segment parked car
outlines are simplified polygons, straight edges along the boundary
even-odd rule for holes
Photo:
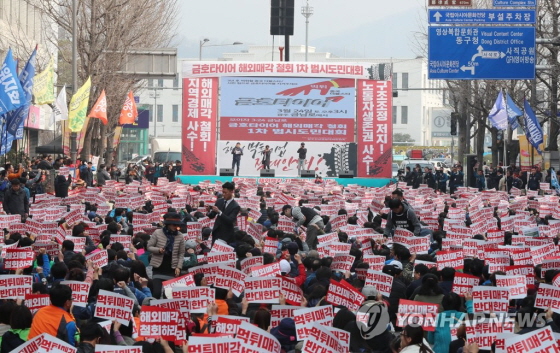
[[[434,168],[437,169],[443,168],[443,171],[446,173],[450,171],[451,170],[449,166],[445,163],[444,158],[437,158],[429,161],[429,162],[433,164]]]
[[[392,163],[392,176],[393,178],[397,178],[399,171],[399,165],[396,163]]]
[[[419,164],[422,169],[423,172],[425,167],[427,167],[433,170],[434,169],[434,165],[429,161],[425,160],[421,160],[409,159],[410,160],[406,160],[401,163],[400,168],[405,173],[405,169],[408,165],[412,171],[416,165],[417,164]]]

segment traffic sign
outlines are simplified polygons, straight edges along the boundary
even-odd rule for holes
[[[430,26],[428,34],[428,78],[433,79],[535,79],[535,27],[448,27]]]
[[[429,24],[495,24],[499,25],[510,24],[535,24],[535,10],[514,10],[510,9],[504,10],[482,10],[460,9],[449,10],[447,9],[429,9]]]
[[[493,0],[493,6],[496,7],[502,6],[509,7],[529,7],[536,6],[537,4],[537,0]]]
[[[472,0],[428,0],[428,6],[459,6],[463,7],[464,6],[471,7],[472,5]]]

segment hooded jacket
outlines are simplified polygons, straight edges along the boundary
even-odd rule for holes
[[[421,226],[419,221],[414,211],[405,203],[403,203],[403,211],[400,215],[392,211],[389,212],[385,229],[384,236],[387,237],[392,236],[395,228],[404,228],[414,233],[415,236],[420,236]]]

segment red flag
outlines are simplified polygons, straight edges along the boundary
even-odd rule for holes
[[[93,118],[97,118],[101,120],[104,125],[107,125],[108,122],[107,117],[107,103],[105,91],[103,89],[98,99],[95,104],[92,108],[88,116],[88,117]]]
[[[134,124],[138,114],[136,105],[132,91],[130,91],[124,104],[119,118],[119,125],[130,124]]]

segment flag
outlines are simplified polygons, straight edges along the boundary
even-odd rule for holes
[[[107,117],[107,104],[105,90],[102,90],[102,91],[95,104],[91,110],[88,116],[88,117],[93,118],[97,118],[101,120],[104,125],[107,125],[108,122]]]
[[[489,114],[489,119],[492,124],[492,126],[499,130],[507,130],[508,118],[505,101],[502,91],[500,90],[496,101],[492,109]]]
[[[54,63],[52,57],[51,57],[47,66],[42,72],[36,75],[34,82],[33,90],[33,94],[35,98],[35,103],[39,105],[44,104],[49,104],[55,102],[54,89]]]
[[[24,68],[19,75],[19,80],[23,89],[24,94],[23,97],[23,105],[16,110],[8,113],[7,120],[7,131],[17,139],[23,139],[23,133],[24,123],[28,116],[33,96],[33,92],[32,92],[35,73],[36,49],[35,49],[29,58]]]
[[[523,112],[519,109],[508,93],[506,93],[506,106],[509,123],[511,127],[512,130],[516,129],[519,127],[519,123],[517,117],[523,116]]]
[[[525,134],[528,140],[532,146],[536,149],[539,154],[543,154],[539,147],[543,142],[543,133],[542,128],[538,120],[529,104],[525,98],[524,103],[524,114]]]
[[[124,104],[119,118],[119,125],[130,124],[134,124],[138,114],[136,105],[132,91],[130,91]]]
[[[72,97],[70,102],[68,120],[69,124],[69,128],[71,132],[79,132],[82,128],[86,119],[88,105],[91,85],[91,78],[88,78],[86,82],[83,85]]]
[[[0,74],[0,115],[4,115],[9,112],[19,108],[25,103],[25,92],[24,92],[17,74],[16,62],[13,58],[11,49],[9,49],[2,67]]]
[[[120,142],[120,140],[123,128],[122,126],[116,126],[114,131],[113,140],[113,148],[116,149]]]
[[[67,101],[66,84],[59,93],[53,106],[53,110],[54,122],[66,120],[68,119],[68,110]]]

